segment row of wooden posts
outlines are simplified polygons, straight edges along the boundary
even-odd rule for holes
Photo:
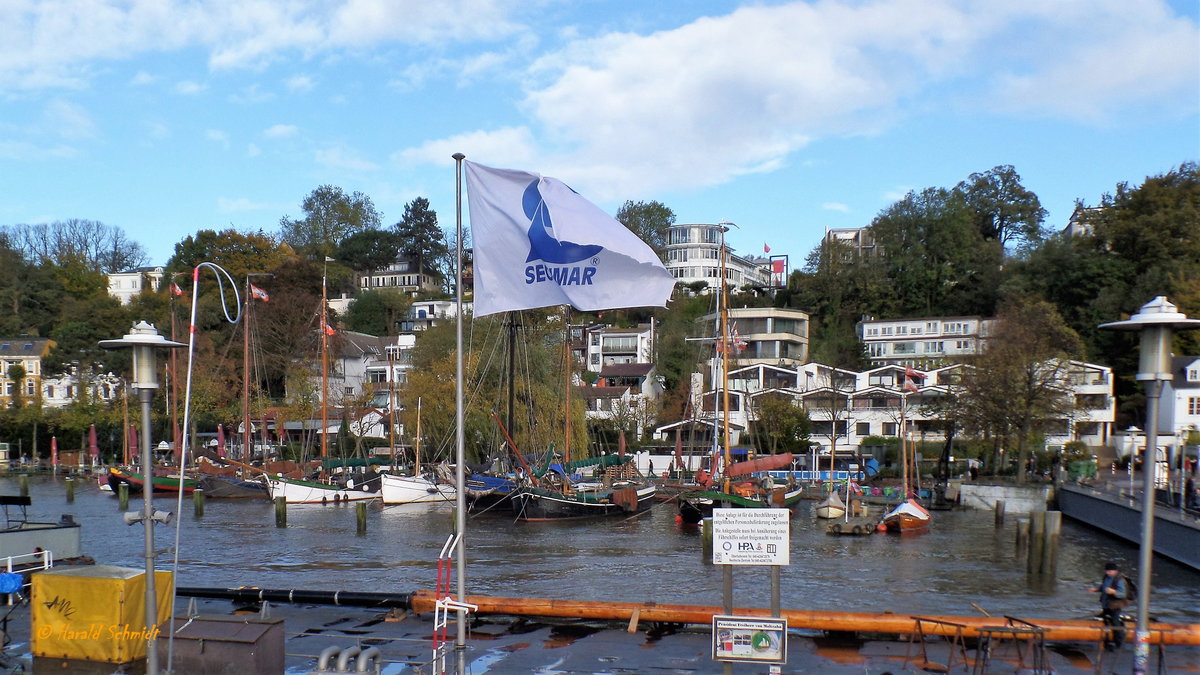
[[[1059,511],[1032,512],[1028,518],[1018,518],[1017,522],[1015,546],[1017,559],[1025,557],[1027,572],[1031,574],[1054,574],[1056,570],[1057,557],[1061,533],[1062,515]],[[994,515],[996,528],[1002,527],[1005,519],[1005,502],[996,501]]]

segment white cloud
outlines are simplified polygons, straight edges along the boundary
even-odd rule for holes
[[[205,91],[206,87],[205,85],[192,81],[180,81],[175,86],[175,91],[180,94],[185,95],[195,95]]]
[[[252,211],[261,211],[267,209],[273,209],[273,206],[252,201],[246,198],[239,198],[231,199],[223,197],[219,197],[217,201],[217,207],[219,212],[226,213],[234,213]]]
[[[247,157],[255,158],[261,155],[261,150],[255,143],[250,143],[247,147],[246,153]]]
[[[56,99],[47,104],[43,112],[45,125],[55,131],[59,136],[69,139],[77,139],[94,137],[95,131],[95,126],[90,116],[85,109],[78,105],[61,99]]]
[[[315,86],[313,81],[310,77],[302,75],[296,75],[285,80],[285,86],[290,90],[296,92],[307,92],[312,90]]]
[[[295,135],[299,128],[293,125],[277,124],[268,128],[263,131],[263,136],[269,138],[283,138]]]
[[[329,167],[361,171],[371,171],[377,169],[377,165],[359,156],[354,150],[341,146],[332,146],[315,152],[315,162]]]
[[[135,86],[144,86],[152,84],[158,81],[156,77],[144,71],[139,71],[130,79],[130,85]]]
[[[223,131],[214,129],[210,129],[205,132],[206,139],[219,144],[225,148],[229,148],[229,137],[227,133]]]
[[[997,108],[1076,119],[1157,101],[1195,108],[1199,35],[1194,20],[1172,16],[1160,0],[1066,0],[1056,3],[1015,0],[1004,4],[962,3],[955,0],[880,0],[870,3],[830,2],[748,6],[723,16],[701,18],[674,29],[645,34],[613,33],[573,42],[536,60],[526,73],[525,97],[519,107],[529,115],[517,150],[538,162],[534,168],[587,188],[596,199],[611,199],[656,190],[687,189],[723,183],[743,174],[777,170],[815,139],[878,133],[907,116],[925,113],[930,108],[956,106],[970,114],[995,113]],[[470,139],[503,147],[513,142],[512,136],[483,131],[463,133],[399,153],[406,160],[424,154],[443,164],[445,151]],[[1093,54],[1101,54],[1118,75],[1111,81],[1106,68],[1095,68]],[[1088,23],[1097,12],[1105,29],[1093,29]],[[1177,48],[1174,53],[1159,49],[1160,39]],[[1137,63],[1118,65],[1112,62],[1131,57]],[[485,54],[473,62],[487,70]],[[1051,94],[1057,86],[1070,95]]]
[[[833,211],[845,213],[849,213],[851,209],[848,205],[837,202],[825,202],[820,206],[824,210]]]
[[[899,186],[884,192],[882,196],[885,201],[890,204],[900,201],[907,197],[909,193],[914,192],[915,188],[908,186]]]
[[[258,84],[253,84],[244,87],[235,94],[230,96],[231,102],[243,104],[267,102],[275,99],[276,95],[271,92],[262,90]]]
[[[517,168],[529,170],[538,170],[537,164],[540,160],[532,137],[528,129],[523,127],[508,127],[489,132],[477,131],[429,142],[417,147],[405,149],[393,154],[392,160],[411,164],[426,163],[445,166],[453,162],[452,155],[461,152],[471,160],[486,164],[507,163],[506,168]]]
[[[22,141],[11,141],[0,139],[0,159],[23,161],[40,161],[49,158],[64,159],[78,156],[78,151],[71,146],[61,145],[50,147],[45,147]]]

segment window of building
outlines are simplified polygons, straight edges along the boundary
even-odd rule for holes
[[[870,422],[857,422],[856,425],[856,429],[855,433],[859,436],[870,436]]]
[[[47,385],[46,390],[46,398],[54,398],[54,385]]]
[[[1188,402],[1188,415],[1200,415],[1200,397],[1189,397]]]
[[[925,342],[925,353],[942,353],[945,351],[944,346],[944,342],[939,341],[937,342]]]
[[[893,344],[893,354],[916,354],[916,343],[912,342],[898,342]]]
[[[1189,368],[1187,372],[1187,380],[1190,382],[1196,382],[1200,381],[1200,367],[1196,367],[1192,368]]]
[[[896,423],[886,422],[882,424],[883,434],[885,436],[897,436],[897,429],[898,425]]]

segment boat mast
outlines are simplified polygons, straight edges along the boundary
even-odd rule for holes
[[[565,311],[564,351],[566,380],[564,426],[565,432],[563,469],[565,473],[568,464],[571,460],[571,397],[573,362],[573,354],[571,349],[570,340],[571,307],[567,304]],[[564,493],[566,490],[566,481],[564,481]]]
[[[321,343],[320,347],[321,355],[322,380],[321,415],[322,426],[321,431],[321,459],[325,459],[328,455],[327,433],[328,429],[328,370],[327,351],[328,325],[327,296],[327,264],[330,258],[326,256],[323,268],[322,285],[322,299],[320,329]]]
[[[507,369],[508,391],[506,425],[510,434],[515,433],[514,420],[515,380],[515,358],[517,323],[517,313],[513,311],[508,311],[508,356]]]
[[[170,383],[170,402],[172,433],[172,443],[177,452],[180,447],[180,432],[178,420],[178,408],[179,392],[177,378],[177,356],[175,350],[171,350],[169,355]],[[171,321],[171,341],[177,341],[177,317],[175,311],[176,304],[174,291],[169,289]]]
[[[906,440],[907,436],[905,429],[906,425],[906,406],[907,395],[902,388],[901,395],[900,436],[901,444],[902,476],[902,500],[907,500],[909,497],[909,466]]]
[[[388,363],[388,373],[387,377],[388,389],[388,418],[390,461],[394,471],[396,464],[395,427],[395,394],[394,389],[395,375],[393,359],[393,351],[389,345],[384,347]]]
[[[731,463],[729,407],[728,377],[728,357],[730,345],[728,339],[728,303],[726,269],[726,263],[727,251],[725,243],[725,233],[729,229],[723,223],[719,225],[721,231],[720,244],[720,289],[718,302],[720,306],[719,318],[720,324],[720,329],[719,345],[721,353],[721,376],[722,398],[723,432],[723,448],[724,466],[722,470],[723,480],[723,491],[727,493],[731,492],[731,479],[728,473]]]
[[[419,476],[421,460],[420,452],[421,446],[421,418],[422,398],[418,397],[417,415],[416,422],[416,434],[414,440],[414,457],[415,457],[413,473],[414,476]]]
[[[243,398],[243,436],[242,459],[250,462],[251,454],[252,435],[250,420],[249,386],[250,378],[250,350],[249,346],[250,332],[249,326],[250,322],[251,301],[250,290],[250,275],[246,275],[244,291],[245,305],[243,317],[243,386],[242,390]]]

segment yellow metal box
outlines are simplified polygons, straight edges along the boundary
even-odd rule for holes
[[[158,626],[146,627],[145,612],[145,570],[100,565],[56,568],[32,575],[31,616],[31,649],[33,656],[57,659],[73,659],[120,664],[146,657],[147,639],[157,638]],[[165,571],[155,571],[155,584],[158,616],[167,616],[173,590],[172,573]]]

